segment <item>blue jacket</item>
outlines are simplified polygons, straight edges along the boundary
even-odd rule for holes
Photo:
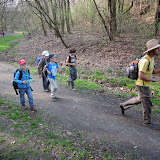
[[[18,88],[28,88],[30,85],[30,83],[24,84],[21,83],[25,80],[33,79],[32,78],[28,72],[28,68],[26,71],[21,70],[22,72],[22,78],[23,79],[19,80],[20,73],[18,70],[15,76],[14,81],[18,84]]]

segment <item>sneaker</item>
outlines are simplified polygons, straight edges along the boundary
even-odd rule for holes
[[[158,126],[154,125],[156,124],[150,123],[144,123],[142,124],[150,128],[157,130],[159,130]]]
[[[120,103],[121,112],[124,116],[124,112],[125,110],[122,104]]]
[[[54,97],[51,97],[53,101],[57,101],[55,100],[59,98]]]
[[[72,87],[72,91],[75,91],[77,89],[73,88]]]
[[[37,111],[36,107],[34,106],[30,106],[30,110],[35,112],[36,111]]]
[[[23,111],[27,109],[27,108],[25,105],[21,105],[21,107]]]
[[[44,92],[49,92],[51,90],[47,89],[44,89]]]

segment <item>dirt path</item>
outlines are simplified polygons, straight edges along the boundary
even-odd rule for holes
[[[150,159],[159,160],[160,154],[160,131],[153,130],[146,127],[142,125],[142,113],[134,109],[130,109],[127,113],[127,117],[123,117],[120,112],[118,105],[120,101],[119,99],[109,96],[104,97],[97,95],[90,95],[74,92],[60,85],[57,92],[57,97],[61,98],[57,102],[53,102],[50,98],[50,93],[43,93],[41,79],[38,79],[37,76],[32,76],[36,81],[32,83],[34,101],[38,108],[51,115],[58,117],[64,126],[74,128],[79,130],[88,132],[92,136],[106,141],[106,143],[112,143],[120,145],[122,153],[126,149],[132,150],[141,157],[147,157]],[[13,72],[16,68],[10,64],[0,62],[0,94],[6,95],[17,99],[17,102],[19,97],[15,95],[15,93],[11,85],[11,81],[13,77]],[[153,119],[160,127],[160,119]]]

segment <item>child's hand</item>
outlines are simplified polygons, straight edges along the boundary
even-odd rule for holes
[[[45,65],[43,69],[44,70],[46,71],[47,70]]]
[[[25,81],[23,81],[22,84],[27,84],[27,82]]]
[[[51,75],[51,73],[52,72],[48,71],[48,74]]]

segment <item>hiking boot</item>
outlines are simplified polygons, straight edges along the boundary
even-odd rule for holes
[[[37,111],[36,107],[34,106],[30,106],[30,110],[35,112],[36,111]]]
[[[157,130],[159,130],[160,128],[157,128],[159,127],[152,123],[144,123],[142,124],[150,128]]]
[[[23,111],[27,109],[27,108],[25,105],[21,105],[21,107]]]
[[[121,112],[124,116],[124,112],[125,110],[122,104],[120,103]]]

